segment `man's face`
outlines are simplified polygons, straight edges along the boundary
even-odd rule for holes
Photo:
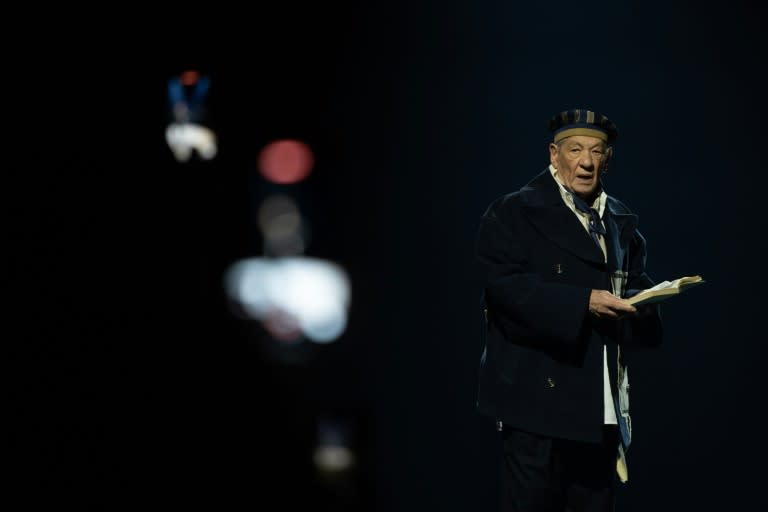
[[[582,198],[590,202],[594,201],[600,186],[600,178],[607,165],[612,152],[605,142],[598,138],[589,136],[575,135],[562,140],[559,146],[551,142],[549,147],[551,164],[558,170],[558,176],[565,185]]]

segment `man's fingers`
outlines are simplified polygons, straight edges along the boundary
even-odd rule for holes
[[[610,295],[606,301],[606,306],[614,311],[630,313],[636,313],[637,309],[632,305],[627,303],[626,300]]]
[[[637,310],[634,306],[629,304],[621,303],[617,307],[613,308],[623,312],[634,313],[638,312],[637,311]]]
[[[607,307],[595,307],[590,309],[590,313],[591,313],[599,318],[609,317],[610,318],[617,318],[618,314],[609,308]]]
[[[618,298],[609,292],[604,290],[594,290],[590,300],[590,305],[589,312],[600,318],[618,318],[626,314],[637,314],[637,309],[632,305],[627,303],[626,300]]]

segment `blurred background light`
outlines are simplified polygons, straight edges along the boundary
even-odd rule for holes
[[[267,198],[261,205],[258,212],[258,224],[263,236],[265,254],[273,256],[291,256],[303,253],[305,245],[303,222],[298,207],[293,199],[284,195],[277,195]]]
[[[322,473],[338,473],[351,469],[355,464],[355,454],[350,445],[350,434],[348,426],[340,422],[324,419],[318,423],[317,439],[313,455],[313,461],[316,469]]]
[[[210,85],[210,79],[204,75],[195,70],[189,70],[169,79],[167,87],[168,98],[171,105],[173,117],[175,122],[182,123],[192,122],[201,123],[206,111],[205,105],[205,101]]]
[[[271,182],[279,184],[293,184],[304,180],[310,173],[314,164],[314,156],[312,150],[304,143],[297,140],[285,139],[268,143],[261,151],[258,158],[258,168],[263,177]]]
[[[215,133],[203,124],[206,112],[205,100],[210,86],[210,79],[196,70],[188,70],[169,79],[167,86],[168,100],[170,104],[172,121],[167,125],[165,135],[166,141],[177,161],[182,162],[188,161],[195,151],[202,159],[209,160],[215,157],[217,153],[217,143]]]
[[[347,316],[350,300],[350,283],[346,272],[338,265],[330,261],[296,256],[280,258],[251,258],[238,261],[227,270],[225,278],[225,288],[230,298],[241,306],[246,315],[261,322],[276,337],[282,339],[286,332],[285,325],[291,326],[287,332],[296,327],[310,340],[317,343],[328,343],[337,339],[344,331],[347,325]]]
[[[192,123],[170,123],[166,129],[166,141],[177,161],[184,162],[191,158],[193,151],[195,151],[204,159],[209,160],[215,157],[217,152],[216,136],[211,130],[203,126]]]
[[[200,73],[195,70],[189,70],[182,72],[179,78],[180,82],[183,86],[190,87],[198,83],[200,77]]]
[[[339,471],[345,470],[352,466],[354,459],[354,454],[348,447],[336,445],[320,445],[316,447],[313,458],[315,466],[322,471],[326,472]]]

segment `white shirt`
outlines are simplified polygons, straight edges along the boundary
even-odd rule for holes
[[[604,372],[603,371],[604,393],[604,422],[607,424],[617,424],[617,420],[615,412],[608,368],[607,355],[607,349],[604,344],[603,350]],[[557,170],[550,164],[549,169],[553,177],[558,184],[560,189],[561,196],[566,205],[578,218],[587,232],[589,232],[589,216],[577,210],[570,194],[565,188],[557,175]],[[591,206],[591,207],[598,211],[601,219],[604,213],[606,203],[607,195],[603,190]],[[607,256],[606,243],[603,237],[597,234],[604,257],[607,262]]]

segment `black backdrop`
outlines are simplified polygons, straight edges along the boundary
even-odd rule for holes
[[[120,29],[114,23],[31,26],[26,39],[43,41],[7,65],[12,132],[3,173],[6,210],[7,335],[13,484],[31,509],[43,502],[120,509],[142,504],[222,510],[265,507],[273,499],[288,509],[309,504],[321,510],[495,510],[498,494],[496,433],[473,409],[474,380],[479,351],[477,304],[480,287],[471,249],[479,216],[492,198],[518,187],[546,165],[547,119],[558,110],[578,105],[605,112],[621,131],[606,187],[638,212],[649,246],[649,271],[659,280],[700,273],[709,283],[665,305],[666,344],[632,367],[635,440],[630,456],[631,480],[619,496],[621,510],[755,510],[767,504],[762,489],[762,287],[758,284],[765,221],[760,212],[763,172],[764,8],[743,1],[715,7],[694,2],[544,6],[459,2],[381,2],[360,6],[262,6],[254,13],[191,12],[164,24],[130,12]],[[265,335],[232,315],[222,294],[222,273],[233,261],[262,251],[254,216],[258,201],[273,191],[294,195],[308,218],[313,232],[306,255],[339,261],[353,280],[349,327],[336,343],[313,349],[306,364],[284,364],[263,350]],[[175,162],[162,137],[167,119],[166,80],[186,69],[197,69],[212,77],[207,123],[220,135],[220,152],[213,161]],[[353,443],[360,459],[350,481],[331,485],[315,476],[311,461],[316,420],[326,416],[342,418],[354,427]],[[311,177],[297,186],[270,186],[254,171],[258,149],[280,137],[301,138],[313,148],[317,162]]]

